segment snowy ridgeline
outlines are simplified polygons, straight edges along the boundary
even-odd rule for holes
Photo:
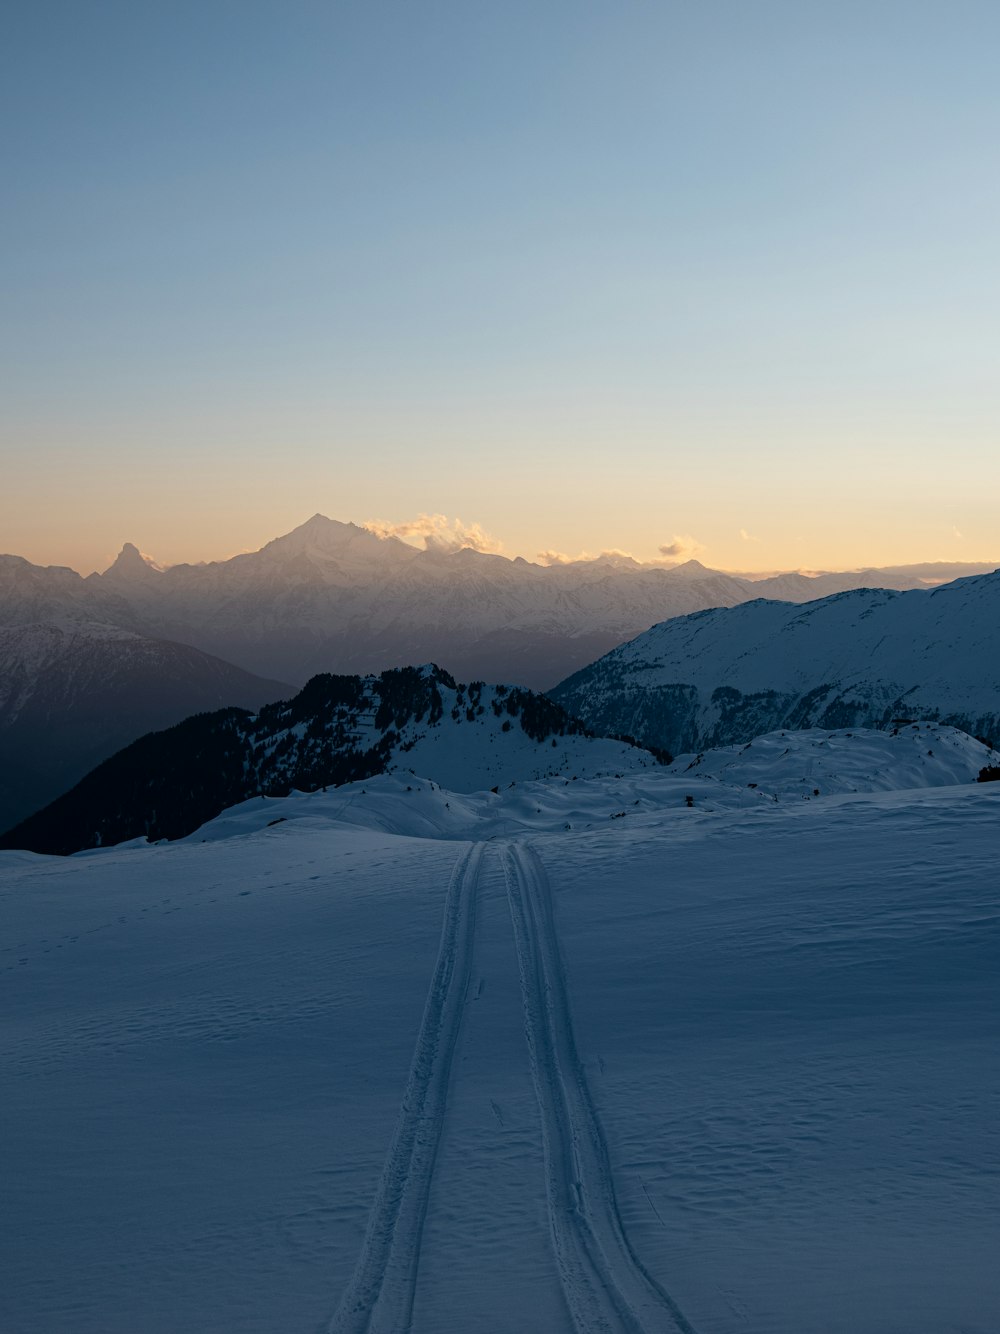
[[[891,727],[896,718],[935,719],[998,743],[1000,737],[1000,571],[923,591],[854,590],[799,606],[762,600],[667,620],[573,675],[550,694],[594,730],[623,732],[676,753],[739,742],[776,729]]]
[[[564,776],[462,795],[400,771],[326,792],[245,801],[180,842],[89,851],[66,859],[0,852],[0,1055],[5,1073],[0,1132],[5,1209],[0,1228],[0,1327],[12,1334],[177,1334],[408,1330],[415,1334],[814,1334],[994,1334],[1000,1301],[998,990],[1000,927],[996,866],[1000,784],[973,781],[995,754],[948,728],[922,726],[897,733],[791,733],[606,779]]]

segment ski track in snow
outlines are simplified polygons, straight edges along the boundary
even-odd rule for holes
[[[440,947],[427,998],[394,1137],[383,1168],[356,1268],[328,1329],[329,1334],[403,1334],[410,1329],[424,1223],[443,1124],[452,1062],[460,1032],[473,961],[477,891],[484,845],[472,843],[460,857],[453,872],[447,892]]]
[[[633,1252],[626,1235],[615,1196],[608,1151],[575,1044],[564,975],[547,881],[540,857],[525,844],[509,843],[503,847],[502,856],[520,973],[532,1078],[540,1110],[550,1230],[560,1281],[575,1329],[581,1334],[695,1334],[694,1328]]]
[[[567,1308],[577,1334],[697,1334],[673,1300],[647,1271],[630,1246],[617,1205],[607,1147],[576,1048],[547,878],[536,851],[511,841],[500,846],[521,986],[530,1068],[540,1116],[549,1225],[556,1265]],[[451,1071],[473,972],[476,904],[484,844],[470,844],[457,861],[448,887],[440,945],[395,1132],[381,1175],[356,1268],[328,1329],[328,1334],[407,1334],[411,1327],[423,1230],[444,1122]]]

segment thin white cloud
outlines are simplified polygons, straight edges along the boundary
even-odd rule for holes
[[[415,519],[397,524],[379,520],[368,520],[364,526],[381,537],[394,537],[413,543],[414,539],[423,544],[424,549],[441,553],[455,552],[468,547],[479,552],[496,554],[502,552],[502,543],[490,535],[477,523],[467,524],[458,518],[451,519],[441,514],[420,514]]]
[[[756,542],[760,539],[750,534],[745,528],[741,528],[738,530],[740,539],[746,542]]]
[[[670,543],[660,545],[658,549],[660,554],[665,560],[679,563],[693,559],[706,550],[705,546],[690,534],[674,534]]]
[[[953,533],[955,538],[962,540],[964,537],[963,533],[956,527],[953,527]]]
[[[618,549],[605,549],[596,554],[585,551],[573,555],[553,550],[540,551],[536,553],[536,560],[540,563],[546,565],[563,565],[572,563],[592,561],[600,559],[620,559],[635,560],[633,553]]]

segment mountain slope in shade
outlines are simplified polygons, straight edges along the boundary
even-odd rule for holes
[[[7,829],[67,790],[97,764],[143,733],[176,723],[190,714],[229,705],[255,708],[288,693],[281,683],[264,680],[189,646],[153,640],[116,627],[67,617],[61,623],[0,625],[0,830]]]
[[[677,753],[744,741],[776,729],[863,727],[887,728],[898,718],[936,720],[993,742],[1000,741],[1000,571],[923,591],[856,590],[803,605],[758,601],[669,620],[606,655],[553,690],[551,696],[594,729],[620,731]]]
[[[96,768],[71,791],[0,838],[0,847],[64,854],[143,836],[153,839],[182,837],[233,804],[257,795],[282,796],[294,789],[315,790],[393,772],[414,773],[461,792],[551,776],[574,778],[656,766],[664,759],[627,742],[597,738],[544,696],[514,687],[458,684],[436,666],[389,671],[378,677],[316,676],[294,699],[265,706],[256,714],[233,708],[189,718],[173,728],[143,737]]]

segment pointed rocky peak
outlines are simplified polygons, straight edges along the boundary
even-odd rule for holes
[[[126,542],[113,563],[105,572],[103,578],[112,580],[133,582],[138,579],[145,579],[162,573],[160,568],[149,556],[144,556],[134,544]]]

